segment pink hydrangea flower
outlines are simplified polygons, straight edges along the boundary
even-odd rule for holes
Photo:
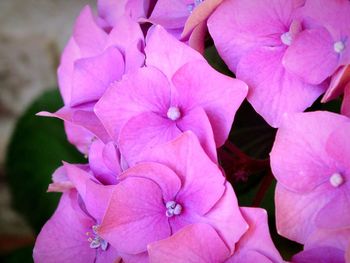
[[[86,154],[92,141],[97,137],[107,143],[110,139],[103,126],[93,112],[93,108],[96,102],[102,95],[111,83],[120,79],[125,72],[131,72],[144,65],[144,55],[141,50],[143,47],[143,34],[138,24],[125,16],[119,17],[112,29],[107,32],[101,27],[99,22],[94,18],[91,9],[87,6],[81,12],[75,23],[73,35],[70,39],[62,55],[60,65],[58,69],[58,78],[60,90],[65,106],[54,114],[46,113],[39,113],[40,115],[57,117],[65,120],[66,124],[65,126],[69,141],[74,143],[82,152]]]
[[[248,227],[240,212],[234,192],[230,184],[226,182],[219,168],[210,160],[201,147],[195,135],[191,132],[187,132],[171,142],[144,153],[144,157],[140,159],[138,164],[124,172],[121,176],[121,182],[114,187],[111,199],[99,231],[101,237],[108,241],[122,254],[136,255],[145,254],[150,243],[164,239],[179,231],[187,225],[195,223],[206,223],[215,229],[230,252],[234,250],[235,244],[246,231]]]
[[[280,234],[292,240],[305,244],[312,233],[321,229],[342,229],[350,227],[350,183],[350,167],[349,163],[350,153],[350,119],[341,115],[322,111],[318,112],[302,113],[289,116],[277,132],[276,139],[271,154],[271,164],[272,170],[278,182],[275,195],[277,228]]]
[[[266,211],[255,208],[241,208],[243,215],[249,225],[248,231],[244,234],[236,245],[236,248],[232,256],[230,251],[218,234],[210,225],[197,223],[187,226],[169,238],[153,243],[148,246],[150,261],[156,263],[167,262],[171,256],[171,263],[193,262],[194,263],[216,262],[237,263],[252,263],[256,262],[263,263],[279,263],[283,262],[270,237],[268,228]]]
[[[66,175],[75,188],[64,192],[62,196],[58,207],[54,214],[44,226],[38,236],[36,242],[33,253],[34,260],[38,263],[62,262],[75,263],[113,262],[119,259],[119,255],[113,247],[99,235],[98,230],[109,199],[112,192],[111,186],[104,186],[98,183],[92,175],[77,166],[66,164],[64,167]]]
[[[304,7],[301,8],[300,13],[301,18],[306,29],[297,36],[286,53],[283,59],[284,66],[291,72],[301,77],[305,82],[313,84],[318,84],[322,82],[334,73],[339,66],[350,64],[350,50],[349,46],[350,30],[349,23],[350,25],[350,2],[346,0],[329,1],[325,0],[307,0]]]
[[[260,1],[240,0],[227,0],[219,6],[208,20],[208,28],[220,55],[231,70],[236,73],[237,78],[246,81],[250,89],[247,98],[257,112],[273,127],[278,127],[281,123],[285,114],[302,111],[309,107],[326,88],[321,85],[312,85],[304,82],[301,78],[285,69],[282,62],[286,52],[302,28],[300,22],[294,19],[294,15],[303,2],[299,0],[286,1],[282,0],[264,0]]]
[[[178,41],[161,28],[157,26],[148,37],[145,53],[147,58],[145,67],[131,74],[125,74],[122,80],[112,85],[95,106],[95,112],[111,136],[118,145],[123,155],[130,165],[142,150],[173,139],[184,131],[191,130],[196,134],[205,150],[212,160],[216,160],[216,148],[224,143],[230,131],[235,113],[246,95],[247,91],[247,85],[241,81],[233,79],[219,73],[210,67],[201,55],[186,45]]]

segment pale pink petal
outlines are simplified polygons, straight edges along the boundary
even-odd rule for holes
[[[33,252],[34,261],[38,263],[55,263],[59,262],[76,263],[80,263],[94,262],[96,254],[95,250],[90,248],[86,232],[91,231],[91,226],[95,224],[93,220],[79,212],[77,202],[77,195],[75,191],[70,191],[62,195],[59,205],[54,214],[44,226],[38,236],[36,242]]]
[[[118,142],[119,147],[122,154],[130,166],[131,166],[139,159],[139,155],[144,151],[155,147],[176,138],[181,132],[174,121],[159,115],[152,112],[145,112],[129,119],[125,125],[121,129]]]
[[[114,172],[115,175],[119,175],[123,169],[122,170],[121,163],[121,158],[119,150],[116,147],[113,142],[110,142],[106,144],[103,150],[102,155],[105,164],[107,168]]]
[[[241,79],[247,83],[249,87],[248,100],[254,108],[272,127],[280,127],[284,115],[297,112],[302,112],[308,107],[324,92],[325,88],[321,85],[316,86],[307,84],[296,76],[288,73],[282,65],[282,58],[284,54],[284,48],[263,47],[249,52],[249,54],[243,57],[238,66],[237,73],[237,78]]]
[[[181,38],[185,38],[192,33],[192,32],[195,28],[201,24],[206,22],[206,21],[210,15],[216,8],[216,7],[220,5],[223,0],[205,0],[207,1],[203,1],[200,5],[195,8],[187,20],[185,24],[184,29],[182,33]]]
[[[125,7],[128,1],[129,0],[98,0],[97,3],[98,12],[99,16],[107,21],[111,26],[115,25],[118,18],[124,15],[125,13]]]
[[[203,54],[205,49],[205,39],[207,31],[207,26],[205,22],[202,22],[193,30],[189,40],[189,43],[190,47],[191,47],[200,53]]]
[[[103,94],[104,92],[113,81],[119,80],[125,71],[124,64],[124,58],[118,49],[114,47],[111,47],[98,56],[80,59],[75,61],[74,66],[74,71],[72,81],[72,90],[70,106],[75,106],[80,104],[98,100]]]
[[[203,108],[207,114],[213,130],[216,146],[219,147],[225,142],[227,138],[232,125],[235,114],[245,97],[248,89],[246,84],[239,80],[228,77],[212,69],[206,62],[196,61],[197,62],[188,63],[181,67],[175,74],[172,79],[177,91],[178,97],[177,99],[183,108],[188,109],[199,106]]]
[[[117,142],[120,131],[122,127],[130,118],[138,115],[144,112],[158,112],[166,114],[170,103],[170,85],[166,77],[158,70],[152,67],[142,68],[133,73],[125,75],[122,80],[110,86],[110,87],[95,106],[95,112],[112,138]]]
[[[175,125],[183,132],[188,131],[192,131],[197,137],[201,145],[210,158],[213,162],[217,163],[217,155],[215,142],[211,124],[205,111],[200,107],[196,107],[186,113]]]
[[[148,34],[145,51],[146,55],[146,66],[154,66],[161,70],[166,76],[170,79],[179,68],[185,64],[191,61],[198,60],[204,60],[200,53],[197,52],[185,44],[179,41],[168,33],[163,28],[159,26],[154,26]]]
[[[66,171],[64,166],[60,166],[60,167],[56,169],[52,175],[52,181],[53,181],[49,186],[47,191],[50,192],[64,192],[72,189],[73,187],[74,189],[74,184],[71,182],[67,176]]]
[[[224,243],[214,229],[210,225],[198,223],[197,224],[193,224],[186,227],[169,238],[148,245],[148,250],[150,261],[152,263],[162,263],[164,262],[181,263],[185,262],[190,263],[202,263],[223,262],[228,257],[230,253]]]
[[[350,84],[350,66],[342,66],[335,72],[331,78],[331,81],[329,86],[327,90],[322,99],[322,102],[327,102],[336,98],[341,95],[344,91],[345,87],[349,82]]]
[[[339,65],[339,60],[340,56],[334,49],[334,41],[328,31],[323,28],[318,28],[316,29],[308,29],[303,31],[296,36],[292,43],[286,51],[282,63],[288,71],[298,76],[307,83],[314,84],[316,85],[321,83],[334,73]]]
[[[329,247],[317,247],[319,248],[314,248],[309,250],[303,251],[293,256],[292,261],[294,263],[316,263],[314,262],[321,263],[345,263],[344,252],[344,251],[335,248]]]
[[[82,126],[76,125],[68,121],[64,121],[64,126],[65,132],[67,136],[68,141],[72,144],[75,145],[80,152],[87,156],[91,142],[93,141],[96,136],[92,133],[83,127]]]
[[[87,5],[81,12],[79,16],[76,21],[74,28],[73,37],[80,49],[82,56],[92,56],[96,55],[101,52],[104,48],[107,40],[107,35],[97,24],[93,16],[91,8]]]
[[[190,15],[190,11],[188,5],[185,1],[181,0],[177,1],[167,0],[158,0],[154,8],[150,17],[149,16],[149,21],[155,24],[159,24],[165,28],[170,29],[183,28],[187,19]]]
[[[283,45],[279,37],[284,33],[288,32],[292,19],[292,13],[296,6],[296,1],[270,0],[265,1],[233,0],[229,0],[221,3],[208,20],[208,25],[209,31],[214,40],[215,45],[220,55],[232,71],[236,72],[237,65],[242,56],[247,55],[253,47],[261,46],[272,47]]]
[[[335,195],[331,193],[324,193],[323,189],[316,189],[308,194],[299,194],[286,189],[279,182],[276,187],[275,194],[276,218],[276,222],[278,233],[283,236],[300,243],[304,244],[309,237],[318,228],[315,224],[315,219],[318,213]]]
[[[326,144],[329,136],[336,128],[349,122],[347,118],[341,115],[328,112],[319,111],[317,112],[301,113],[292,115],[288,115],[285,121],[278,131],[276,137],[275,142],[270,155],[271,159],[271,166],[274,175],[283,186],[294,191],[305,192],[312,190],[324,182],[328,182],[331,176],[338,171],[338,161],[335,156],[330,156],[326,149]]]
[[[231,259],[226,261],[231,263],[250,262],[264,262],[279,263],[283,261],[280,255],[272,241],[269,231],[267,213],[265,210],[258,208],[242,208],[241,210],[243,215],[249,226],[248,230],[239,241],[239,242],[236,246],[236,250]]]
[[[166,210],[164,203],[161,189],[156,183],[149,179],[136,177],[129,177],[115,186],[110,202],[98,233],[121,253],[136,254],[143,252],[147,249],[147,245],[151,242],[163,239],[167,237],[171,234],[171,230],[167,218],[165,214]]]

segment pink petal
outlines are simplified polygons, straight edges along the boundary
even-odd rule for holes
[[[327,90],[322,99],[322,102],[327,102],[336,98],[341,95],[344,91],[345,87],[350,81],[350,66],[343,66],[338,69],[333,75],[329,86]]]
[[[180,131],[184,132],[187,131],[192,131],[197,137],[201,145],[207,154],[213,162],[217,163],[217,158],[216,147],[213,134],[212,127],[209,120],[207,115],[203,109],[199,107],[196,107],[186,113],[176,124]]]
[[[319,248],[314,248],[309,250],[303,251],[293,256],[292,261],[294,263],[315,263],[313,262],[322,263],[345,263],[344,258],[344,252],[338,249],[330,247],[317,247]]]
[[[209,158],[200,145],[196,136],[191,132],[186,132],[171,142],[155,148],[149,151],[144,152],[140,161],[146,161],[157,162],[166,165],[171,169],[181,178],[182,184],[182,189],[177,196],[177,200],[181,203],[186,203],[186,209],[200,215],[202,215],[209,211],[221,197],[225,190],[225,179],[217,166]],[[189,160],[196,160],[195,162]]]
[[[129,119],[122,129],[121,128],[118,144],[122,154],[125,158],[129,165],[132,166],[139,158],[138,156],[144,151],[167,142],[177,137],[181,132],[174,121],[170,120],[152,112],[145,112]]]
[[[181,263],[185,262],[192,263],[199,263],[222,262],[230,255],[229,251],[221,239],[213,228],[206,224],[197,223],[199,224],[193,224],[186,227],[169,238],[153,243],[148,246],[148,251],[150,259],[150,262],[155,263],[169,262],[176,263]]]
[[[74,28],[73,37],[75,41],[79,47],[81,52],[81,55],[85,57],[88,56],[93,56],[99,53],[104,49],[107,39],[107,35],[97,24],[94,19],[91,8],[87,5],[81,12],[79,16],[76,21]]]
[[[175,74],[172,79],[178,94],[178,100],[184,108],[189,109],[198,106],[202,107],[207,114],[213,129],[216,146],[220,147],[226,140],[230,131],[235,114],[237,110],[243,101],[247,93],[247,85],[239,80],[233,79],[215,71],[206,62],[198,61],[196,62],[188,63],[180,68]]]
[[[107,210],[101,225],[99,233],[102,237],[113,245],[120,253],[137,254],[143,252],[147,249],[147,245],[151,242],[163,239],[167,237],[171,234],[169,224],[165,213],[166,209],[164,203],[161,189],[156,183],[149,179],[134,177],[130,177],[116,185],[114,190]]]
[[[153,27],[151,32],[149,32],[145,50],[146,56],[146,65],[150,66],[154,66],[161,70],[166,76],[170,79],[179,68],[185,64],[191,61],[198,60],[205,60],[200,54],[189,47],[185,44],[180,42],[168,33],[160,26]]]
[[[350,118],[350,81],[346,87],[345,87],[344,91],[344,95],[342,104],[341,109],[341,113],[346,116]]]
[[[268,222],[267,213],[265,210],[258,208],[242,208],[241,211],[249,226],[248,230],[239,241],[237,248],[231,259],[226,262],[233,262],[237,263],[242,262],[264,262],[279,263],[283,261],[279,253],[275,247],[270,236]]]
[[[349,120],[341,115],[328,112],[317,111],[319,112],[302,113],[292,115],[288,115],[282,127],[278,130],[273,148],[270,154],[272,171],[277,180],[285,187],[291,190],[301,192],[311,191],[324,182],[328,182],[331,175],[338,171],[338,161],[334,156],[330,156],[326,150],[326,146],[328,138],[335,128],[345,124]]]
[[[220,55],[232,71],[236,72],[237,65],[240,59],[245,55],[249,54],[250,50],[255,47],[260,47],[264,46],[269,47],[282,46],[280,36],[289,30],[292,17],[292,13],[296,6],[296,1],[270,0],[266,1],[259,1],[230,0],[222,2],[208,20],[208,25],[209,31],[214,41],[216,47]]]
[[[111,47],[98,56],[87,58],[82,58],[74,62],[73,84],[71,98],[71,106],[75,106],[83,103],[95,101],[99,99],[107,88],[112,82],[120,79],[125,70],[124,65],[124,60],[122,55],[117,48]]]
[[[67,176],[66,171],[64,166],[60,166],[60,167],[56,169],[52,175],[52,179],[53,183],[50,184],[47,191],[50,192],[64,192],[72,189],[73,187],[74,189],[74,184],[71,182]]]
[[[117,142],[120,131],[122,127],[130,118],[138,115],[144,112],[164,112],[166,115],[170,102],[170,86],[168,81],[162,73],[153,67],[149,67],[147,68],[142,68],[135,72],[125,75],[122,80],[110,86],[110,87],[95,106],[95,112],[112,138]]]
[[[64,121],[64,126],[66,135],[69,142],[77,147],[79,151],[85,155],[89,154],[88,153],[91,142],[95,139],[95,135],[83,127],[78,125],[76,125],[68,121]]]
[[[181,38],[185,38],[189,35],[190,35],[193,30],[198,26],[204,22],[206,22],[207,19],[214,10],[220,5],[223,0],[205,0],[207,1],[203,1],[200,5],[195,8],[187,20],[185,24],[184,29],[182,33]]]
[[[248,230],[248,225],[241,212],[238,206],[238,202],[233,189],[229,183],[226,183],[226,189],[223,195],[211,210],[211,211],[204,216],[201,221],[209,224],[216,229],[219,235],[223,240],[226,244],[226,246],[230,249],[231,253],[234,252],[236,246],[238,241],[242,238],[243,234]]]
[[[314,102],[320,94],[324,92],[325,88],[320,85],[316,86],[307,84],[294,75],[289,74],[282,66],[282,58],[284,54],[284,48],[278,48],[266,47],[253,50],[240,61],[236,74],[237,78],[241,79],[247,83],[250,89],[247,98],[254,108],[272,127],[280,127],[284,115],[289,113],[302,112]]]
[[[186,1],[159,0],[156,3],[151,15],[149,19],[152,23],[161,25],[165,28],[173,29],[176,28],[183,28],[187,19],[190,14]]]
[[[304,246],[304,249],[307,250],[314,248],[321,247],[332,247],[345,251],[350,241],[350,228],[342,229],[340,229],[342,228],[334,230],[324,229],[314,232],[308,239]]]
[[[64,193],[62,196],[58,207],[54,214],[44,226],[38,236],[36,242],[33,252],[33,257],[36,263],[53,263],[57,262],[78,263],[94,262],[96,254],[96,250],[89,248],[89,243],[87,239],[86,232],[91,230],[91,226],[95,224],[93,220],[77,210],[75,209],[79,209],[77,202],[77,195],[75,191]]]
[[[275,192],[276,222],[278,233],[283,236],[300,243],[304,244],[308,238],[317,228],[315,224],[315,219],[318,213],[335,195],[331,193],[326,193],[321,189],[317,189],[310,193],[306,194],[298,194],[287,189],[278,182]]]
[[[149,257],[147,252],[142,252],[144,253],[135,254],[123,254],[121,255],[123,260],[122,262],[129,263],[149,263]]]
[[[282,63],[288,71],[298,76],[307,83],[316,85],[321,83],[335,72],[339,64],[339,54],[334,51],[334,41],[328,31],[323,28],[313,29],[305,30],[297,35],[295,39],[294,39],[284,55]]]
[[[190,37],[189,42],[190,47],[202,54],[204,53],[205,47],[205,39],[207,32],[207,26],[205,22],[201,22],[196,28],[195,27]]]

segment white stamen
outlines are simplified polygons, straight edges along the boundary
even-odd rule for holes
[[[172,216],[181,214],[182,210],[182,206],[174,201],[168,201],[166,204],[166,208],[167,208],[166,212],[166,216],[168,217],[172,217]]]
[[[343,185],[344,180],[343,176],[339,173],[336,173],[332,174],[332,175],[329,180],[331,185],[334,187],[337,187],[341,185],[342,183]]]
[[[90,243],[89,247],[93,249],[96,249],[100,247],[103,251],[106,251],[108,247],[108,242],[101,238],[98,234],[99,225],[95,225],[93,226],[92,227],[92,235],[93,236],[88,238],[88,242]],[[90,232],[87,232],[86,235],[90,236],[91,234]]]
[[[345,48],[345,44],[341,41],[338,41],[334,43],[334,51],[337,53],[341,53]]]
[[[180,118],[181,117],[181,113],[179,108],[177,107],[170,107],[167,112],[167,117],[172,120],[174,121]]]
[[[283,44],[287,45],[288,46],[292,45],[291,44],[293,39],[291,34],[290,32],[287,32],[283,33],[280,37],[280,38]]]

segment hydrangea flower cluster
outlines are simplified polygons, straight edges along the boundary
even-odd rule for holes
[[[62,55],[58,73],[59,88],[65,105],[55,113],[40,112],[39,115],[63,119],[68,140],[88,158],[86,165],[65,163],[54,172],[48,192],[63,192],[58,208],[38,235],[33,254],[35,262],[126,262],[195,262],[229,263],[284,262],[270,237],[267,214],[263,208],[239,206],[235,192],[222,167],[216,150],[227,141],[237,111],[246,98],[267,123],[278,130],[270,156],[271,170],[277,182],[275,198],[277,230],[280,235],[304,245],[304,250],[291,258],[294,263],[329,262],[350,262],[350,60],[350,2],[346,0],[176,0],[99,0],[97,16],[87,5],[81,12],[76,21],[72,35]],[[228,77],[212,68],[203,55],[207,33],[211,36],[219,54],[237,78]],[[343,95],[341,114],[324,111],[302,112],[324,93],[322,103]]]

